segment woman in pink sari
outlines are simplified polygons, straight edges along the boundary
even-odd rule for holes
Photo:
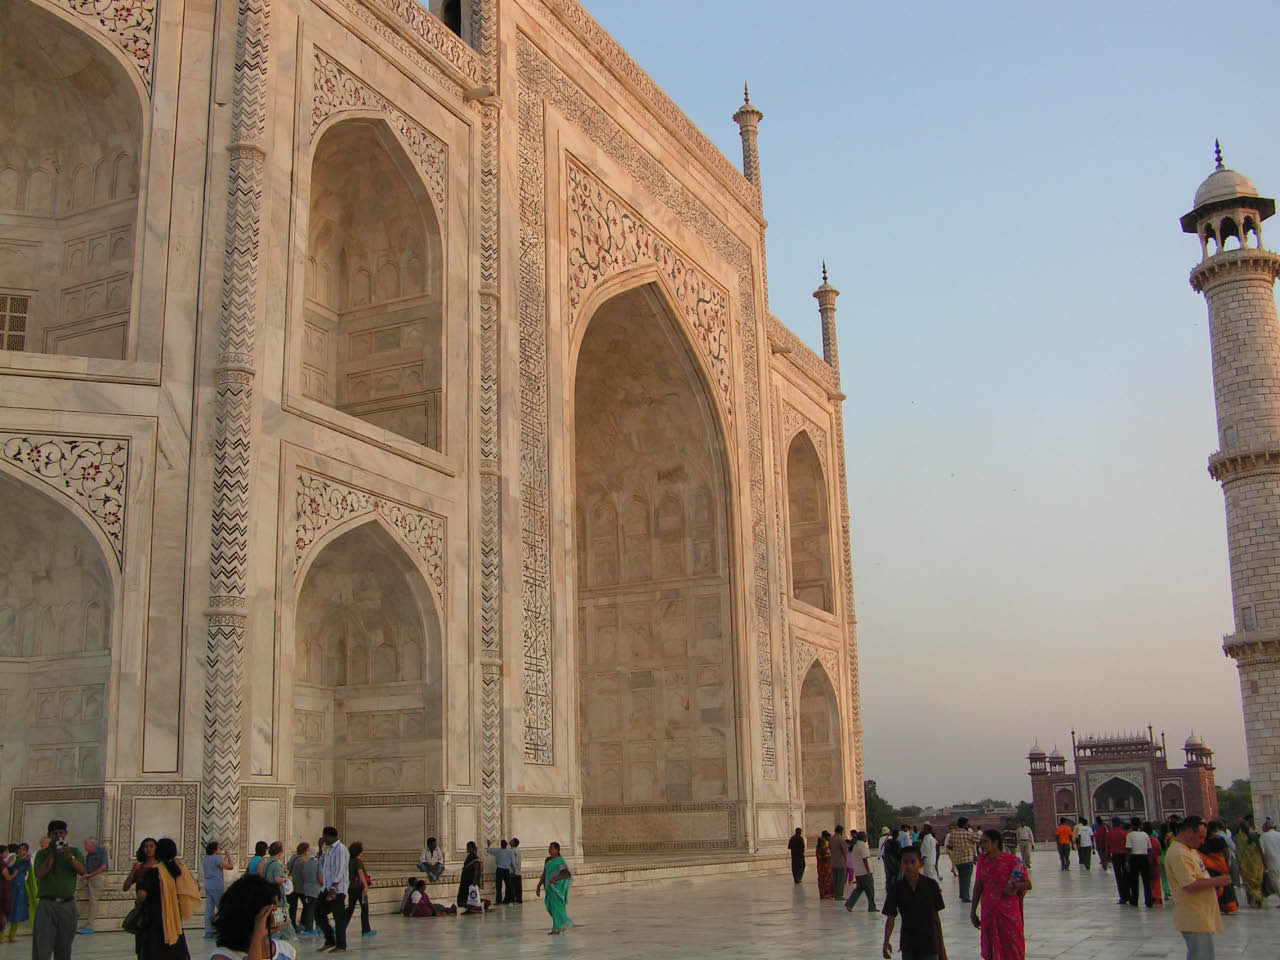
[[[1001,850],[1001,833],[997,830],[988,830],[983,833],[977,865],[970,920],[981,932],[981,955],[984,960],[1025,960],[1025,942],[1023,920],[1023,895],[1032,888],[1028,873],[1018,856]],[[981,921],[978,915],[981,904]]]

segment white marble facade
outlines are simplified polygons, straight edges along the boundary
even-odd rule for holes
[[[742,106],[744,177],[574,0],[237,0],[9,0],[0,18],[0,428],[0,821],[12,838],[32,839],[55,812],[125,853],[144,835],[173,835],[187,857],[207,838],[242,850],[257,839],[310,840],[330,821],[384,862],[402,860],[433,832],[454,856],[471,840],[518,834],[526,845],[559,839],[573,855],[659,851],[775,852],[797,823],[862,822],[861,735],[833,286],[819,287],[825,346],[820,357],[769,313],[755,108]]]

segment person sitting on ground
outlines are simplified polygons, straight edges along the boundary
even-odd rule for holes
[[[438,881],[445,871],[443,852],[439,846],[435,837],[427,837],[426,846],[421,852],[421,856],[416,868],[427,874],[428,881],[433,883]]]
[[[446,915],[456,915],[458,911],[456,904],[447,907],[433,904],[426,892],[426,880],[421,878],[415,878],[412,882],[412,888],[408,898],[408,912],[404,915],[416,917],[432,917]]]

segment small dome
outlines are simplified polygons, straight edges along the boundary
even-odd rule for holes
[[[1193,731],[1186,740],[1184,745],[1184,749],[1199,749],[1204,747],[1203,742],[1195,735]]]
[[[1043,758],[1046,756],[1044,751],[1037,741],[1033,745],[1028,754],[1029,758]]]
[[[1243,197],[1254,198],[1258,196],[1257,188],[1249,178],[1229,168],[1218,167],[1202,183],[1196,191],[1193,207],[1194,210],[1211,203]]]
[[[1065,758],[1056,745],[1049,755],[1049,760],[1064,760]]]

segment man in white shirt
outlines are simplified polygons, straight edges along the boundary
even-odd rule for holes
[[[1076,829],[1076,841],[1079,863],[1087,870],[1091,870],[1092,849],[1093,845],[1092,830],[1087,819],[1081,816]]]
[[[1151,848],[1151,838],[1142,828],[1142,822],[1136,817],[1130,823],[1131,830],[1126,837],[1125,848],[1127,856],[1127,900],[1129,905],[1137,907],[1139,878],[1141,878],[1145,905],[1149,908],[1153,906],[1148,854]]]
[[[864,893],[867,895],[869,913],[878,913],[875,903],[874,880],[869,861],[871,854],[866,834],[860,831],[852,831],[852,837],[855,841],[848,855],[848,865],[853,870],[855,886],[850,896],[845,902],[846,909],[851,912],[859,896]]]
[[[1271,889],[1280,893],[1280,832],[1271,827],[1265,827],[1259,841],[1264,862],[1264,867],[1270,880]]]
[[[1031,858],[1035,842],[1034,834],[1029,824],[1023,820],[1016,829],[1016,836],[1019,855],[1027,869],[1031,870]]]
[[[346,952],[346,930],[348,922],[346,900],[349,887],[350,857],[347,847],[340,841],[337,829],[331,825],[323,828],[323,839],[328,846],[322,865],[322,877],[323,889],[317,905],[317,922],[324,936],[325,942],[319,952]],[[330,913],[334,919],[331,925],[329,917]]]
[[[442,849],[438,846],[436,837],[427,837],[426,846],[422,851],[417,867],[428,875],[428,880],[433,883],[439,880],[445,869]]]

